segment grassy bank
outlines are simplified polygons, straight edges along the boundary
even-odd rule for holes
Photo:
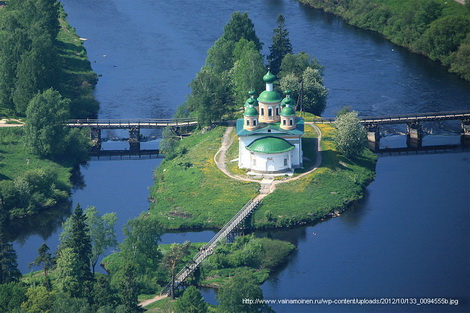
[[[218,127],[204,134],[195,134],[183,140],[182,145],[186,148],[187,153],[172,160],[165,160],[155,172],[156,182],[151,192],[151,196],[154,201],[150,209],[167,229],[220,228],[250,199],[256,195],[259,188],[258,183],[247,183],[234,180],[226,176],[218,170],[212,159],[220,146],[225,127]],[[376,157],[373,153],[367,150],[355,160],[349,160],[340,156],[334,147],[332,136],[333,127],[325,124],[320,125],[322,135],[322,164],[319,169],[297,180],[277,185],[276,190],[265,198],[261,207],[256,211],[252,222],[255,228],[270,228],[287,227],[315,222],[341,211],[363,196],[365,187],[374,178]],[[316,139],[316,132],[309,126],[305,126],[304,155],[310,159],[306,164],[312,166],[315,160],[315,152],[312,148]],[[227,152],[228,169],[239,175],[244,174],[232,160],[238,156],[238,143],[234,136],[234,142]]]
[[[70,180],[72,168],[77,165],[65,160],[54,161],[40,157],[31,153],[24,143],[24,132],[23,127],[6,127],[0,129],[0,196],[3,202],[3,207],[8,213],[7,217],[13,221],[35,215],[43,211],[54,207],[67,201],[72,187]],[[93,97],[93,89],[96,82],[96,75],[92,70],[81,40],[66,20],[66,13],[61,8],[60,15],[60,30],[58,37],[61,61],[61,72],[56,74],[61,77],[60,91],[63,96],[71,99],[72,116],[92,116],[96,114],[98,109],[98,104]]]
[[[93,91],[97,81],[97,74],[93,72],[83,42],[76,33],[74,28],[70,25],[66,19],[67,15],[61,6],[59,20],[60,26],[60,30],[57,37],[60,56],[62,60],[61,79],[59,90],[62,96],[71,100],[70,110],[71,118],[96,117],[99,109],[99,103],[93,98]]]
[[[221,138],[227,127],[219,126],[212,130],[204,133],[199,132],[182,140],[180,145],[186,153],[171,160],[166,160],[155,170],[155,184],[151,190],[151,199],[154,203],[150,206],[150,212],[156,215],[166,229],[221,228],[248,200],[256,196],[259,188],[259,184],[242,182],[230,179],[221,172],[215,164],[213,158],[221,144]]]
[[[263,199],[263,205],[254,213],[254,228],[268,228],[287,227],[316,222],[326,217],[333,216],[342,211],[354,202],[363,197],[366,186],[374,179],[375,171],[376,156],[370,150],[365,150],[361,156],[354,160],[349,160],[341,156],[335,149],[332,138],[333,127],[328,124],[319,124],[322,135],[321,147],[322,163],[319,169],[297,180],[277,185],[275,192]]]
[[[330,12],[343,18],[350,24],[365,29],[379,32],[394,43],[404,47],[413,52],[425,55],[434,61],[438,61],[449,68],[450,72],[456,73],[466,80],[470,80],[470,4],[463,5],[451,0],[356,0],[352,1],[320,0],[298,0],[303,4]]]

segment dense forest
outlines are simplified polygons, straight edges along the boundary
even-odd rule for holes
[[[25,116],[29,102],[34,96],[51,88],[58,91],[63,97],[70,99],[66,108],[71,117],[91,117],[97,115],[98,105],[90,92],[96,83],[96,75],[91,70],[90,64],[86,57],[86,53],[81,43],[67,42],[68,33],[74,32],[64,23],[66,15],[58,1],[52,0],[10,0],[5,7],[0,9],[0,116]]]
[[[454,72],[466,80],[470,80],[470,4],[468,0],[465,5],[449,0],[337,0],[299,0],[301,3],[333,13],[342,17],[349,23],[358,27],[379,32],[394,43],[407,48],[413,52],[425,55],[434,61],[438,61],[449,68],[449,72]]]

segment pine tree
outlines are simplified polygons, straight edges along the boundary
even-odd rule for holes
[[[249,17],[248,13],[234,12],[231,17],[230,21],[224,27],[224,33],[221,38],[229,41],[236,42],[243,38],[249,41],[253,41],[258,51],[262,50],[262,44],[256,34],[253,23]]]
[[[204,300],[199,290],[195,286],[191,286],[186,289],[181,297],[176,303],[176,313],[206,313],[208,309],[207,303]]]
[[[121,303],[125,308],[125,312],[130,313],[136,313],[143,312],[143,310],[138,304],[138,299],[139,289],[135,279],[136,274],[136,270],[135,266],[131,264],[128,264],[125,266],[123,278],[120,283],[120,288],[119,292]]]
[[[279,14],[276,20],[278,26],[274,29],[272,38],[273,44],[269,47],[270,53],[268,57],[268,61],[270,65],[271,71],[275,74],[279,73],[280,68],[283,57],[288,54],[292,54],[293,49],[289,39],[289,33],[285,26],[285,20],[282,14]]]
[[[6,215],[2,207],[0,207],[0,284],[11,282],[16,282],[20,278],[21,274],[17,266],[17,256],[12,244],[8,242],[6,238],[5,223]]]
[[[61,242],[60,249],[61,251],[67,251],[68,258],[71,254],[75,259],[72,265],[63,261],[63,267],[72,266],[73,268],[64,270],[64,278],[71,279],[77,282],[77,290],[73,291],[73,296],[81,297],[90,296],[91,286],[93,278],[91,270],[91,263],[90,259],[92,255],[92,249],[91,240],[86,222],[86,218],[81,207],[78,203],[73,214],[70,218],[71,220],[71,230],[68,237],[64,238],[62,237],[63,242]],[[66,256],[61,253],[59,254],[58,267],[62,264],[60,259]]]

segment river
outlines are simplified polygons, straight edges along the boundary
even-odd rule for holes
[[[62,0],[70,22],[86,40],[85,45],[94,70],[100,75],[94,96],[101,102],[100,118],[169,118],[188,95],[189,83],[204,63],[207,50],[221,34],[233,11],[248,11],[267,54],[276,18],[280,12],[284,15],[295,52],[304,51],[315,56],[325,68],[325,84],[329,88],[328,107],[324,115],[330,116],[347,104],[364,115],[379,115],[469,109],[470,84],[447,72],[436,63],[391,44],[379,35],[350,26],[334,16],[302,6],[291,0],[178,1]],[[314,226],[261,234],[288,240],[296,244],[298,251],[287,264],[262,285],[265,299],[301,299],[446,297],[460,300],[458,306],[423,305],[415,308],[405,305],[335,305],[274,305],[276,312],[468,312],[470,284],[470,215],[470,152],[455,153],[396,156],[380,156],[377,166],[377,178],[367,189],[368,195],[360,205],[339,217]],[[123,237],[121,230],[126,221],[148,208],[148,189],[152,184],[152,170],[161,163],[160,159],[126,161],[114,160],[94,160],[81,169],[83,183],[73,191],[72,201],[83,206],[95,205],[101,213],[118,212],[117,233],[121,241]],[[15,242],[21,272],[29,272],[27,264],[35,258],[37,249],[44,240],[54,250],[61,227]],[[434,123],[424,127],[434,135],[425,137],[424,144],[459,142],[457,123]],[[212,231],[176,234],[165,234],[162,242],[207,241],[213,235]],[[405,138],[400,127],[383,129],[386,135],[381,145],[404,146]],[[214,291],[203,290],[207,301],[214,302]],[[123,143],[107,142],[107,147]],[[158,141],[147,143],[156,146]]]

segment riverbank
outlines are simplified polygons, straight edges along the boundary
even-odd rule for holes
[[[71,179],[73,169],[79,165],[68,159],[48,159],[35,155],[25,147],[24,127],[11,127],[24,125],[24,119],[3,119],[0,128],[0,193],[8,222],[7,227],[12,229],[11,234],[7,236],[12,240],[19,236],[23,236],[30,230],[18,231],[18,225],[28,225],[30,217],[41,220],[42,224],[47,224],[46,219],[56,218],[61,215],[54,211],[68,209],[72,185]],[[98,103],[93,96],[93,90],[97,80],[97,76],[92,70],[82,41],[67,21],[65,11],[60,6],[59,11],[59,20],[60,30],[57,37],[61,65],[60,70],[57,74],[61,81],[59,89],[64,97],[71,99],[70,108],[72,116],[96,116],[98,108]],[[47,217],[39,215],[48,210]]]
[[[418,1],[408,0],[399,2],[391,0],[384,1],[366,0],[340,2],[329,0],[324,1],[316,0],[298,0],[302,4],[334,14],[342,18],[348,23],[360,28],[377,32],[395,44],[406,48],[411,52],[421,54],[447,67],[450,72],[455,73],[465,80],[470,81],[470,70],[468,66],[470,59],[468,52],[470,48],[470,10],[468,4],[463,5],[454,1],[437,0],[431,1]]]
[[[244,177],[241,171],[230,173],[240,179],[227,176],[218,169],[213,158],[216,153],[226,127],[219,126],[211,131],[204,133],[196,133],[180,142],[186,153],[171,160],[165,160],[155,172],[155,184],[151,191],[151,198],[154,203],[150,206],[150,212],[155,215],[167,230],[203,229],[221,228],[247,201],[255,196],[260,189],[261,177],[257,179]],[[254,229],[267,229],[291,227],[318,222],[328,217],[337,216],[346,208],[363,197],[365,188],[374,178],[376,156],[368,150],[364,150],[363,154],[355,160],[349,160],[343,157],[335,150],[332,137],[333,127],[326,124],[319,124],[322,133],[321,150],[322,165],[315,171],[310,172],[297,179],[283,177],[273,181],[276,189],[264,198],[261,207],[254,214],[251,224]],[[316,141],[316,131],[310,127],[306,127],[305,141],[303,139],[303,149],[311,167],[315,166],[315,154],[317,149],[312,149]],[[226,169],[230,172],[233,156],[237,155],[237,144],[232,144],[227,151]],[[300,172],[312,170],[308,168]],[[302,174],[297,172],[294,177]]]

